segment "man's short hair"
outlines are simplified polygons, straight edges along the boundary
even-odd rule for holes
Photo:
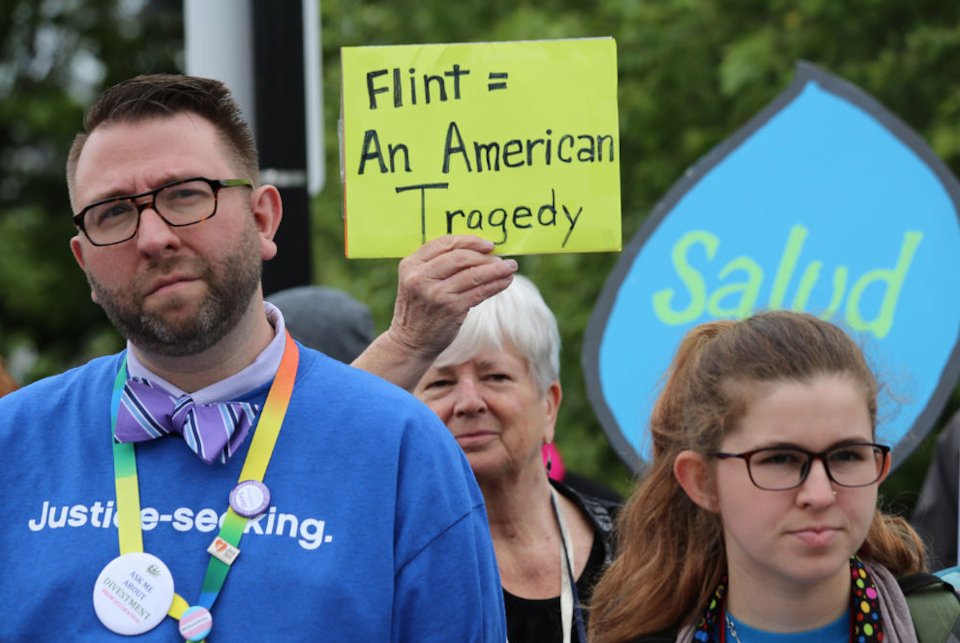
[[[77,134],[69,152],[67,164],[67,180],[72,200],[74,189],[73,184],[79,158],[87,138],[98,126],[119,123],[133,123],[161,117],[169,117],[184,113],[193,113],[206,119],[214,125],[239,166],[248,176],[238,178],[247,178],[259,186],[259,164],[256,142],[238,104],[225,84],[217,80],[176,74],[152,74],[138,76],[121,82],[108,89],[87,109],[84,119],[84,131]]]
[[[482,302],[470,310],[455,339],[434,362],[433,366],[441,368],[460,364],[473,359],[486,350],[498,350],[509,344],[526,360],[530,374],[539,387],[541,394],[545,392],[551,383],[559,379],[560,338],[556,318],[545,302],[536,286],[526,277],[516,274],[508,288]]]

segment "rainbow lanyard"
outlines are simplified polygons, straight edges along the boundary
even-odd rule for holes
[[[251,480],[262,481],[273,452],[280,429],[291,398],[297,369],[299,354],[296,344],[287,331],[284,353],[261,414],[239,477],[239,481]],[[121,555],[133,552],[143,552],[140,503],[134,443],[118,443],[115,438],[113,442],[119,546]],[[211,555],[202,584],[198,605],[211,609],[223,586],[230,566]],[[237,548],[248,520],[229,507],[217,537]],[[117,416],[123,389],[127,378],[126,360],[124,359],[116,379],[112,399],[112,432],[115,437]],[[180,595],[175,593],[168,615],[179,620],[189,605]]]

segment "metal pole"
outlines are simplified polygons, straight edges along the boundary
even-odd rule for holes
[[[187,74],[218,79],[227,85],[239,103],[248,122],[255,126],[256,117],[254,99],[253,53],[251,27],[251,0],[184,0],[185,70]]]
[[[254,76],[256,80],[255,108],[262,180],[278,186],[284,203],[284,217],[276,238],[280,250],[276,258],[265,264],[263,282],[265,294],[296,286],[311,283],[312,275],[309,195],[307,191],[307,147],[304,72],[303,14],[301,2],[295,0],[283,0],[275,2],[253,2],[252,11]]]
[[[276,237],[279,250],[276,258],[264,264],[263,285],[265,294],[312,282],[309,186],[311,195],[320,191],[323,180],[322,107],[319,22],[319,0],[184,0],[184,13],[187,73],[221,79],[230,87],[254,130],[260,153],[261,179],[277,186],[283,199],[284,217]]]

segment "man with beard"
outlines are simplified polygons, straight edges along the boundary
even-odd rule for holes
[[[66,173],[77,232],[70,249],[89,280],[92,296],[127,340],[127,350],[26,387],[0,400],[0,487],[5,493],[0,565],[5,574],[0,596],[13,607],[0,622],[0,639],[101,640],[142,633],[144,640],[291,640],[426,641],[505,640],[500,586],[482,500],[466,460],[438,418],[404,391],[290,340],[278,309],[262,301],[260,265],[278,252],[273,239],[283,213],[278,190],[259,181],[255,142],[227,88],[215,80],[154,74],[135,78],[111,88],[91,106],[69,156]],[[395,320],[360,361],[370,369],[386,368],[403,383],[403,368],[430,362],[449,340],[471,304],[507,286],[516,264],[489,255],[492,245],[471,238],[448,238],[428,245],[403,262]]]

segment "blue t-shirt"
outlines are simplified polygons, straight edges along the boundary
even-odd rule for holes
[[[208,641],[504,641],[505,631],[501,589],[482,498],[465,457],[436,415],[401,389],[302,346],[294,394],[264,481],[272,495],[267,513],[249,522],[236,559],[213,611],[213,629]],[[95,616],[92,600],[94,585],[103,566],[118,555],[115,486],[111,442],[110,397],[122,355],[114,355],[39,382],[0,399],[0,490],[3,494],[3,528],[0,532],[0,598],[8,608],[0,622],[0,640],[129,640],[109,633]],[[136,446],[144,547],[170,567],[177,592],[190,603],[197,599],[211,544],[244,460],[251,438],[226,465],[204,463],[177,437],[166,437]],[[167,616],[160,626],[136,640],[178,641],[177,623]],[[265,386],[241,400],[263,404],[269,387]]]
[[[839,618],[832,622],[819,628],[802,632],[788,633],[775,633],[757,629],[747,625],[727,614],[733,623],[740,640],[743,643],[846,643],[850,640],[851,622],[850,612],[846,611]],[[736,643],[728,628],[725,640],[729,643]]]

